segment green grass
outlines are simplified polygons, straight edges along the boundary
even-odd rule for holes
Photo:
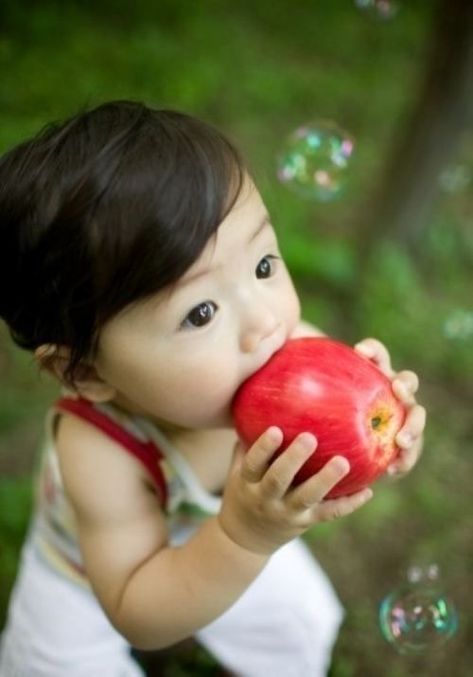
[[[421,254],[414,263],[397,245],[377,249],[371,268],[365,271],[364,293],[356,299],[350,293],[357,275],[357,225],[366,208],[391,145],[416,94],[431,17],[431,4],[416,0],[404,3],[396,19],[384,23],[369,19],[348,0],[231,2],[227,0],[136,2],[20,2],[4,0],[0,12],[0,152],[48,122],[111,98],[131,98],[191,112],[219,125],[234,138],[249,160],[280,235],[283,250],[301,293],[306,317],[343,340],[354,341],[366,335],[377,335],[391,350],[395,367],[417,369],[422,385],[419,397],[430,413],[423,460],[413,474],[401,482],[379,482],[372,503],[348,519],[315,529],[307,536],[315,553],[330,574],[346,607],[347,617],[334,653],[331,677],[430,675],[468,677],[473,663],[471,640],[470,547],[473,339],[447,339],[444,323],[456,309],[471,310],[471,272],[473,244],[471,233],[471,198],[466,190],[451,194],[440,192]],[[1,619],[13,580],[31,502],[31,475],[44,412],[55,390],[49,380],[38,376],[29,356],[11,347],[5,332],[0,332],[0,541]],[[420,658],[400,657],[384,642],[377,626],[377,607],[382,596],[399,584],[408,565],[417,561],[437,561],[444,573],[444,586],[458,604],[461,625],[457,636],[441,652],[429,651]],[[302,201],[276,182],[274,160],[288,132],[306,121],[331,118],[356,137],[356,150],[346,192],[340,200],[326,204]],[[195,668],[185,652],[168,674],[201,674],[206,660],[196,654]],[[459,162],[473,164],[472,139],[464,145]]]

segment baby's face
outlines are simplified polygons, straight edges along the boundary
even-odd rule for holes
[[[247,182],[233,208],[219,227],[216,236],[208,243],[201,256],[172,289],[163,290],[147,301],[130,308],[109,322],[102,330],[96,365],[99,375],[115,389],[117,402],[132,411],[150,416],[161,423],[188,429],[231,426],[230,407],[233,396],[241,383],[264,364],[285,342],[299,321],[300,310],[298,298],[287,270],[280,256],[276,237],[260,195],[252,183]]]

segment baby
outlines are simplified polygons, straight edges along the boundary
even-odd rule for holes
[[[215,128],[184,114],[123,101],[107,103],[48,128],[10,151],[0,160],[0,312],[17,344],[33,352],[38,362],[62,384],[62,394],[48,413],[35,510],[23,551],[0,652],[0,677],[130,677],[144,674],[130,655],[130,646],[157,650],[194,635],[230,672],[245,677],[314,677],[326,674],[343,611],[328,579],[299,537],[318,522],[344,517],[365,504],[373,495],[370,489],[339,499],[323,500],[329,491],[349,470],[348,460],[337,455],[317,474],[294,489],[291,484],[295,474],[316,449],[317,439],[306,431],[296,438],[286,452],[270,463],[283,438],[277,420],[248,451],[239,444],[231,420],[231,401],[240,384],[269,360],[289,338],[321,333],[301,320],[299,300],[279,250],[270,216],[235,147]],[[413,371],[393,372],[385,347],[369,338],[356,347],[391,377],[395,394],[408,408],[408,417],[397,438],[401,451],[392,471],[407,472],[420,454],[426,412],[413,398],[419,382]]]

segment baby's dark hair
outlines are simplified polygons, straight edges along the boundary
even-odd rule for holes
[[[59,123],[50,124],[36,136],[14,148],[0,159],[0,315],[6,321],[15,343],[31,351],[44,344],[66,345],[72,353],[65,380],[73,385],[75,371],[82,359],[95,355],[100,328],[124,308],[146,298],[178,280],[199,256],[238,196],[245,172],[239,153],[228,139],[213,127],[188,115],[170,110],[159,110],[132,101],[117,101],[104,104]]]

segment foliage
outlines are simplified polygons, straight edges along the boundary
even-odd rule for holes
[[[349,519],[316,529],[307,536],[315,554],[333,578],[348,612],[334,655],[331,677],[429,675],[470,675],[472,659],[467,610],[471,600],[467,562],[471,560],[468,524],[471,464],[472,339],[448,339],[444,324],[454,309],[471,310],[471,273],[472,267],[471,204],[465,192],[439,194],[429,233],[415,260],[396,243],[382,241],[369,262],[360,267],[358,222],[367,209],[387,153],[415,93],[431,18],[431,4],[416,0],[404,3],[396,19],[378,23],[357,10],[351,0],[282,2],[161,0],[112,1],[4,0],[0,7],[0,150],[4,150],[50,121],[110,98],[131,98],[195,113],[224,128],[245,152],[280,235],[281,245],[302,296],[305,316],[330,333],[350,342],[374,334],[389,346],[395,366],[413,368],[421,374],[421,398],[430,415],[422,466],[402,482],[380,481],[371,504]],[[29,356],[11,347],[5,332],[0,332],[0,543],[1,609],[5,609],[30,508],[35,439],[40,436],[42,416],[55,390],[49,381],[38,376]],[[397,585],[409,562],[430,559],[439,562],[446,574],[446,585],[462,611],[459,635],[442,654],[427,655],[418,660],[398,657],[382,640],[375,620],[379,598]],[[305,121],[332,118],[357,138],[349,187],[341,200],[325,204],[301,201],[277,184],[274,173],[275,156],[288,132]],[[186,652],[170,663],[167,674],[212,674],[212,665],[203,655]]]
[[[0,538],[2,545],[0,552],[0,568],[2,584],[0,591],[0,625],[4,620],[6,606],[11,586],[13,583],[18,561],[18,555],[25,534],[31,508],[31,480],[27,477],[21,478],[5,478],[0,481]]]

